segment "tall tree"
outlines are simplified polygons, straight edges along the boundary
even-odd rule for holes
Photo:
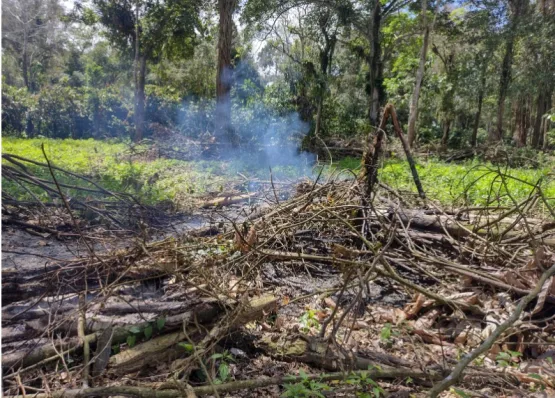
[[[316,77],[317,81],[317,110],[315,128],[315,136],[321,140],[320,136],[322,121],[324,100],[326,96],[328,88],[327,77],[331,71],[333,55],[337,41],[337,24],[333,14],[329,9],[323,9],[317,13],[317,24],[321,33],[322,42],[319,46],[319,72]]]
[[[92,0],[98,14],[100,23],[107,28],[107,35],[111,42],[135,59],[134,78],[135,82],[135,129],[134,140],[139,141],[143,138],[144,128],[145,90],[147,62],[157,62],[164,56],[169,58],[190,57],[193,53],[197,31],[202,31],[199,17],[200,7],[200,1],[196,0]]]
[[[497,119],[496,128],[490,130],[489,141],[498,142],[503,139],[503,121],[505,109],[505,104],[512,75],[512,69],[515,43],[517,38],[519,25],[521,22],[523,15],[526,11],[529,0],[508,0],[509,10],[509,22],[507,28],[505,50],[501,67],[498,101],[497,102]]]
[[[58,42],[56,38],[57,31],[61,30],[60,16],[64,13],[58,0],[4,0],[2,4],[2,40],[3,48],[9,50],[18,60],[24,85],[30,90],[37,90],[31,66],[35,63],[44,65],[47,59],[53,56]]]
[[[219,24],[218,49],[218,59],[216,83],[216,110],[215,117],[216,135],[223,145],[224,143],[236,145],[231,123],[231,89],[233,78],[232,49],[233,21],[233,15],[236,5],[236,0],[218,0]]]
[[[413,146],[416,138],[416,124],[418,113],[418,104],[421,86],[424,74],[429,42],[429,37],[434,25],[436,12],[434,12],[434,17],[431,23],[428,23],[427,12],[427,0],[421,0],[421,9],[422,21],[424,28],[423,37],[423,41],[420,56],[419,65],[416,76],[415,87],[411,99],[409,114],[408,131],[407,129],[408,138],[408,142],[411,147]],[[437,0],[436,8],[439,7],[439,0]]]
[[[477,64],[481,66],[479,67],[480,73],[480,78],[479,82],[478,93],[477,110],[475,114],[473,128],[471,138],[471,146],[476,148],[477,142],[478,131],[480,123],[484,97],[486,88],[486,81],[488,62],[488,55],[485,53],[480,53],[477,57]]]

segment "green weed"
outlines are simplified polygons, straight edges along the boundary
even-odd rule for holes
[[[444,205],[453,206],[464,206],[468,205],[477,206],[491,205],[496,206],[514,206],[515,202],[520,202],[526,199],[536,189],[536,185],[540,188],[549,205],[553,209],[555,205],[555,185],[554,164],[545,163],[545,166],[532,169],[526,168],[502,168],[489,164],[480,163],[476,160],[463,163],[445,163],[435,159],[430,159],[425,161],[418,161],[417,169],[428,198],[438,201]],[[416,194],[416,189],[406,161],[396,159],[387,161],[379,171],[378,176],[380,181],[400,191],[406,191]],[[335,170],[347,169],[357,171],[360,167],[360,160],[356,158],[345,158],[331,167]],[[539,203],[540,212],[549,212],[545,203]]]

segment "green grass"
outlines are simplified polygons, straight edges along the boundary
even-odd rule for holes
[[[268,170],[258,168],[254,165],[246,166],[238,161],[185,161],[155,158],[149,160],[147,156],[131,155],[129,144],[115,141],[83,140],[24,139],[2,137],[2,152],[15,154],[44,163],[41,146],[43,142],[50,160],[57,166],[92,178],[109,190],[134,194],[146,203],[154,204],[164,201],[171,201],[182,208],[189,207],[196,196],[225,189],[231,178],[237,181],[238,172],[268,180]],[[500,170],[507,175],[505,179],[506,187],[495,166],[480,164],[476,161],[459,164],[449,164],[432,159],[424,161],[419,160],[417,168],[427,196],[446,205],[484,205],[497,197],[501,205],[513,205],[513,199],[519,202],[527,198],[537,181],[541,179],[541,187],[551,206],[555,208],[555,187],[554,164],[547,163],[542,167],[531,169],[524,168]],[[389,159],[379,171],[379,180],[399,190],[416,192],[407,163],[402,160]],[[2,179],[2,188],[11,195],[23,200],[30,200],[29,195],[13,182]],[[306,171],[286,166],[272,168],[274,177],[299,177]],[[345,158],[331,166],[335,170],[357,170],[360,166],[359,158]],[[50,179],[47,170],[31,167],[32,171],[43,177]],[[75,180],[56,173],[61,182],[74,184]],[[46,201],[48,196],[41,189],[34,189],[35,194]],[[68,196],[85,196],[85,193],[66,190]],[[548,213],[544,204],[542,211]]]
[[[184,201],[192,196],[209,191],[221,189],[225,183],[225,168],[216,162],[190,162],[168,159],[158,159],[148,160],[143,156],[131,156],[128,144],[118,142],[87,140],[22,139],[2,137],[2,152],[15,154],[36,161],[45,162],[40,145],[44,143],[46,152],[51,162],[58,167],[92,178],[108,190],[134,194],[147,203],[153,204],[159,202],[169,200],[176,202]],[[13,183],[3,179],[2,183],[3,189],[22,200],[30,200],[29,196]],[[31,170],[39,176],[49,178],[48,172],[37,167],[31,167]],[[65,177],[62,173],[56,173],[61,182],[75,184],[75,179]],[[46,200],[46,194],[38,189],[34,189],[35,193]],[[70,190],[66,194],[80,196],[84,194]],[[146,183],[151,178],[152,184]]]
[[[108,190],[131,193],[146,203],[153,204],[170,201],[182,208],[189,207],[197,196],[210,192],[216,192],[225,189],[231,178],[238,181],[238,172],[268,180],[270,171],[258,169],[253,165],[247,166],[237,161],[186,161],[159,158],[149,159],[145,156],[131,154],[129,143],[113,141],[58,139],[25,139],[9,137],[2,137],[2,152],[14,154],[36,161],[45,162],[41,147],[44,142],[46,152],[53,165],[92,178]],[[31,196],[15,183],[2,179],[2,188],[11,195],[21,200],[32,200]],[[299,177],[299,170],[284,165],[272,170],[275,177]],[[29,168],[38,176],[50,179],[48,170],[33,166]],[[69,178],[58,172],[57,177],[62,183],[75,184],[75,179]],[[40,189],[31,189],[38,197],[46,201],[48,197],[46,193]],[[74,190],[65,190],[68,196],[85,197],[85,193]],[[146,147],[135,148],[136,152],[145,151]]]
[[[515,168],[511,169],[499,168],[490,164],[481,164],[476,160],[463,163],[446,163],[433,159],[423,161],[417,161],[417,170],[428,198],[436,200],[445,205],[452,205],[456,206],[467,205],[481,206],[493,202],[505,206],[510,206],[514,204],[513,200],[519,202],[527,198],[533,190],[536,183],[540,180],[540,186],[551,207],[555,208],[555,163],[546,163],[543,167],[535,168]],[[417,193],[407,161],[396,160],[387,160],[379,172],[379,180],[396,189]],[[360,166],[360,159],[354,158],[346,158],[333,165],[337,170],[344,169],[357,170]],[[540,211],[548,212],[544,204],[540,206]]]

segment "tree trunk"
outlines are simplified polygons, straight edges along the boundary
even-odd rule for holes
[[[318,77],[318,82],[319,90],[317,101],[317,111],[314,135],[323,145],[327,152],[330,163],[332,160],[331,153],[320,136],[321,130],[323,108],[324,100],[327,94],[328,81],[328,75],[331,71],[333,55],[335,49],[336,39],[335,33],[329,34],[327,28],[327,24],[330,17],[329,13],[322,16],[319,22],[321,31],[325,41],[324,47],[319,49],[320,67],[320,74]]]
[[[145,104],[145,89],[146,67],[146,58],[144,54],[139,54],[139,68],[137,80],[136,94],[135,107],[135,125],[136,129],[134,139],[135,142],[138,142],[142,140],[144,136]]]
[[[135,86],[134,109],[134,113],[135,133],[133,137],[134,142],[138,142],[143,139],[144,125],[144,112],[145,94],[144,90],[145,82],[146,58],[144,54],[141,54],[140,47],[140,42],[139,9],[140,4],[137,0],[135,11],[135,34],[133,38],[134,50],[135,50],[134,59],[134,80]]]
[[[540,143],[543,150],[547,150],[548,148],[549,143],[548,138],[549,125],[550,121],[548,118],[543,118],[543,134],[541,137]],[[552,106],[552,100],[551,93],[547,98],[545,107],[546,113]],[[555,9],[555,4],[554,6],[554,11]]]
[[[532,137],[532,147],[539,148],[542,134],[543,133],[542,128],[542,122],[543,116],[546,112],[546,100],[544,91],[540,90],[537,100],[536,109],[536,115]]]
[[[315,131],[314,133],[317,138],[320,138],[319,133],[320,135],[321,125],[322,111],[323,105],[323,101],[324,99],[322,94],[318,99],[317,108],[316,120],[315,127]]]
[[[380,31],[382,15],[380,1],[376,1],[375,6],[372,12],[372,21],[370,41],[371,47],[370,55],[367,59],[369,66],[369,88],[368,93],[370,97],[369,116],[370,122],[372,126],[377,126],[380,106],[384,102],[383,87],[383,68],[381,56],[382,49],[381,48]]]
[[[434,16],[434,22],[433,21],[430,27],[427,22],[427,0],[422,0],[422,15],[424,27],[423,44],[421,49],[419,65],[417,72],[415,86],[410,105],[410,111],[408,129],[408,142],[411,148],[413,147],[416,136],[416,124],[418,113],[418,104],[421,86],[424,74],[430,33],[433,27],[435,20],[435,13]]]
[[[446,148],[448,144],[449,138],[450,128],[451,124],[451,120],[450,119],[446,119],[443,123],[443,134],[441,144],[442,142],[442,146]]]
[[[24,41],[22,55],[22,72],[25,86],[29,90],[31,89],[29,79],[28,66],[27,35],[27,30],[25,26],[24,31]]]
[[[235,0],[218,0],[219,16],[218,60],[217,78],[216,85],[216,105],[215,120],[216,136],[219,141],[224,141],[225,144],[236,144],[233,134],[231,123],[231,100],[230,95],[233,77],[233,69],[231,61],[232,31],[233,25],[233,21],[232,17],[235,6]]]
[[[471,140],[471,146],[476,148],[477,142],[477,135],[481,116],[483,101],[485,90],[486,79],[487,63],[484,59],[482,65],[480,85],[478,95],[478,108],[475,117],[472,135]]]
[[[496,128],[492,130],[489,139],[492,142],[500,142],[503,138],[503,120],[505,107],[505,103],[512,75],[512,67],[514,52],[514,45],[516,37],[516,30],[520,21],[522,11],[526,0],[511,0],[511,18],[505,52],[502,64],[497,109],[497,121]]]
[[[526,146],[528,129],[529,124],[528,121],[528,102],[526,98],[518,101],[517,105],[515,133],[515,143],[518,147],[522,147]]]

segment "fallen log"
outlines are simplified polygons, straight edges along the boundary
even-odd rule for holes
[[[147,365],[156,363],[161,360],[166,360],[174,355],[184,354],[184,350],[179,351],[175,345],[200,332],[196,325],[183,330],[173,333],[157,337],[133,347],[111,357],[107,366],[119,374],[124,374],[139,370]],[[273,295],[253,298],[231,323],[224,326],[229,330],[260,317],[266,311],[268,311],[275,307],[277,300]],[[181,323],[183,326],[183,319]]]
[[[255,343],[257,348],[261,349],[268,355],[281,360],[293,361],[306,363],[329,371],[334,371],[348,369],[350,370],[355,369],[362,370],[377,367],[385,371],[396,369],[410,373],[415,371],[410,369],[412,365],[412,362],[383,353],[369,353],[367,357],[350,355],[346,352],[341,352],[330,343],[314,337],[302,335],[291,336],[287,336],[276,334],[266,334]]]
[[[50,343],[35,347],[30,350],[20,350],[16,352],[8,353],[3,352],[2,361],[2,368],[6,375],[6,371],[11,369],[15,371],[15,367],[30,367],[40,362],[48,363],[59,358],[58,353],[61,349],[65,349],[64,353],[73,352],[82,347],[82,343],[79,339],[71,338],[63,341],[54,346]],[[183,321],[195,320],[200,323],[210,322],[223,311],[223,306],[217,300],[209,300],[199,304],[193,309],[181,314],[165,317],[164,332],[172,331],[182,326]],[[94,344],[98,336],[108,327],[113,327],[113,333],[112,340],[113,344],[124,343],[131,332],[131,329],[136,328],[143,330],[149,326],[151,322],[142,322],[138,324],[117,326],[115,327],[112,319],[110,322],[98,321],[94,316],[87,319],[87,331],[93,331],[85,337],[90,344]],[[76,333],[76,322],[71,323],[67,322],[61,324],[59,331],[75,335]],[[156,318],[152,321],[156,323]]]
[[[145,398],[173,398],[186,397],[189,390],[195,396],[212,395],[216,392],[221,394],[248,389],[253,389],[282,384],[303,382],[305,380],[317,380],[321,382],[340,380],[344,380],[350,377],[364,375],[371,379],[393,379],[410,377],[414,379],[430,378],[437,379],[433,374],[420,371],[407,371],[400,369],[371,369],[357,372],[340,372],[320,374],[313,374],[301,376],[263,377],[255,379],[234,381],[234,382],[206,386],[192,387],[184,383],[164,383],[165,385],[174,387],[174,389],[157,389],[145,387],[125,386],[102,387],[56,391],[49,394],[42,393],[32,394],[33,398],[77,398],[119,396],[129,396]],[[25,398],[25,395],[12,395],[5,398]]]
[[[250,199],[258,195],[259,194],[255,192],[236,196],[227,196],[207,201],[202,204],[201,208],[206,208],[223,207],[249,200]]]
[[[83,345],[83,340],[76,338],[70,338],[54,344],[50,343],[29,349],[24,349],[9,353],[2,353],[2,367],[4,376],[10,368],[14,372],[16,367],[27,367],[38,363],[48,358],[52,360],[59,359],[58,353],[65,353],[72,352]],[[90,344],[94,343],[97,337],[95,333],[85,336],[85,340]]]

